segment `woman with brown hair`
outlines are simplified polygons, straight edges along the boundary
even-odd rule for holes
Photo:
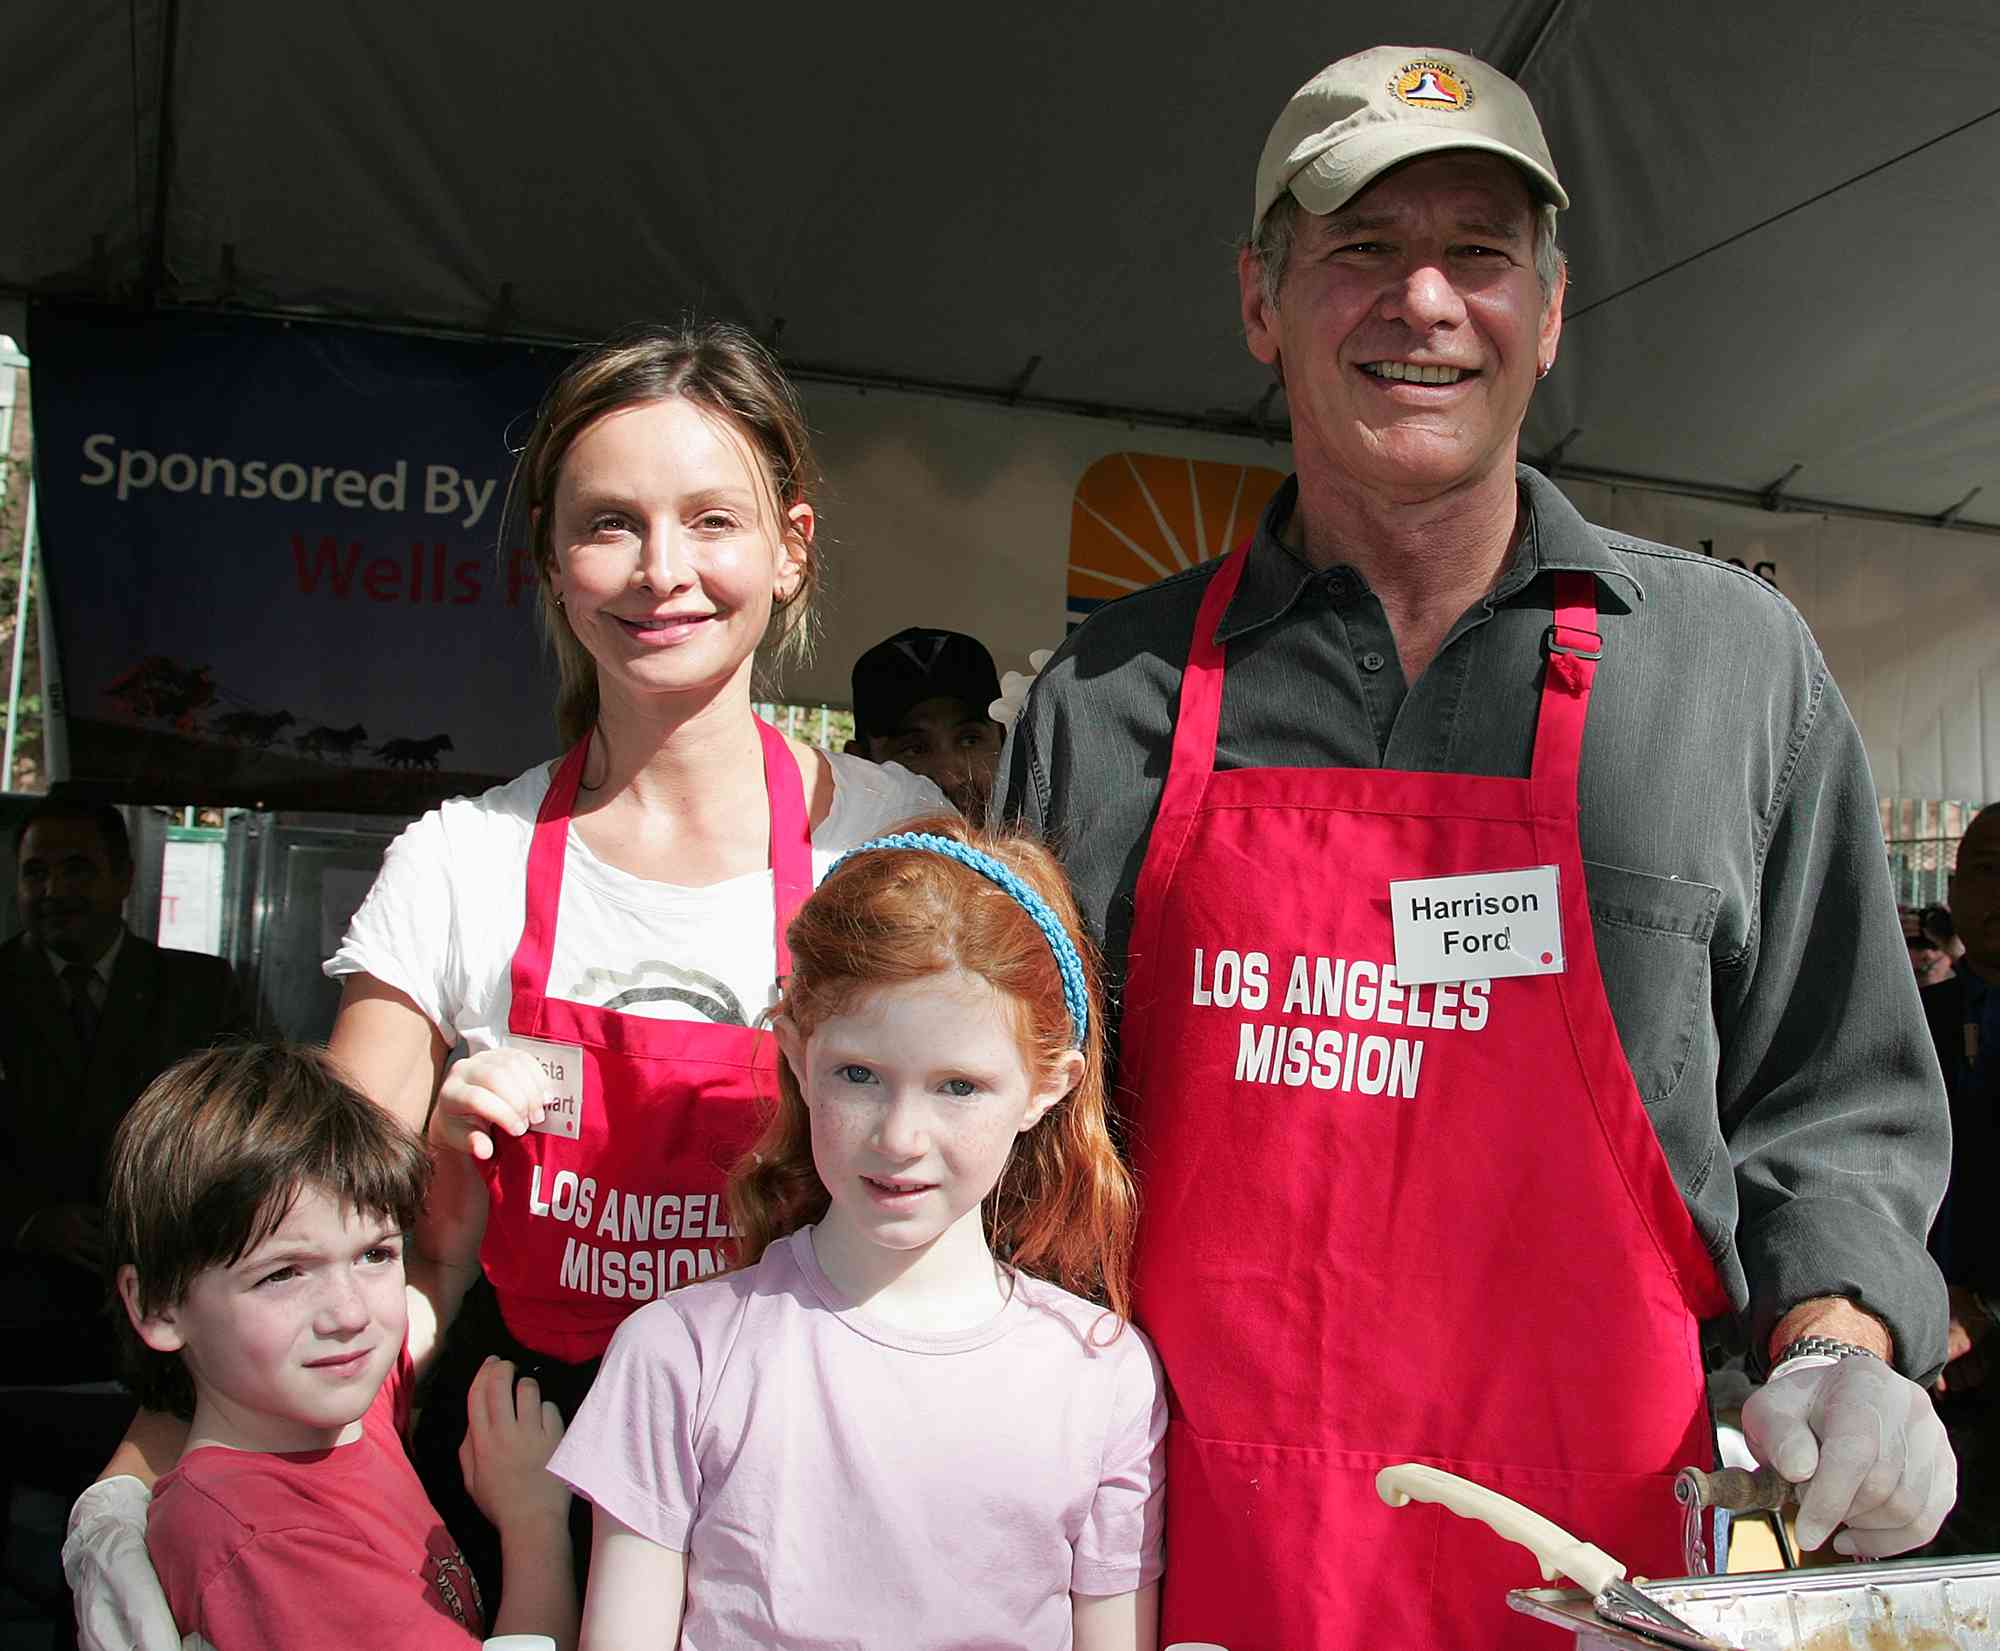
[[[561,683],[556,719],[567,754],[477,798],[449,801],[402,833],[327,971],[344,982],[330,1049],[368,1095],[441,1145],[440,1181],[484,1180],[484,1199],[441,1186],[430,1210],[488,1209],[481,1258],[489,1289],[467,1306],[427,1407],[417,1453],[438,1509],[489,1583],[496,1561],[454,1485],[465,1385],[488,1353],[529,1366],[567,1415],[579,1400],[615,1327],[639,1303],[728,1264],[730,1233],[722,1199],[726,1170],[754,1138],[773,1085],[774,1045],[758,1022],[789,969],[783,930],[817,879],[843,850],[943,800],[929,781],[791,741],[752,715],[752,674],[760,645],[803,649],[819,574],[809,441],[796,396],[769,354],[741,329],[713,324],[631,331],[572,362],[547,394],[514,472],[509,517],[527,531]],[[471,1053],[446,1072],[446,1055],[462,1039]]]

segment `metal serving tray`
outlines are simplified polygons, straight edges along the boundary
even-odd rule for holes
[[[1919,1560],[1646,1582],[1644,1591],[1696,1628],[1738,1651],[2000,1651],[2000,1555],[1942,1562]],[[1512,1591],[1507,1600],[1512,1609],[1571,1631],[1577,1651],[1662,1651],[1661,1642],[1599,1619],[1588,1596],[1576,1591],[1540,1589]]]

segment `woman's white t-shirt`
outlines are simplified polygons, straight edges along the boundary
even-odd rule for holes
[[[408,995],[450,1042],[463,1038],[473,1052],[497,1046],[506,1033],[511,1002],[510,966],[524,926],[526,865],[535,822],[553,770],[544,764],[477,797],[449,800],[411,824],[388,849],[380,873],[324,972],[333,978],[363,971]],[[599,860],[571,827],[546,995],[641,1016],[753,1025],[774,1000],[776,970],[772,877],[769,868],[699,889],[642,879]],[[951,810],[935,784],[898,766],[833,753],[834,801],[811,842],[815,886],[840,854],[913,818]]]

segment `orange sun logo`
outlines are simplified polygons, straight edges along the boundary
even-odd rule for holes
[[[1105,603],[1231,551],[1250,537],[1264,508],[1284,479],[1279,470],[1121,451],[1095,461],[1079,480],[1073,500],[1067,588],[1067,618],[1072,629]]]
[[[1451,64],[1439,60],[1421,59],[1406,65],[1389,83],[1388,90],[1398,99],[1413,107],[1438,110],[1464,110],[1471,107],[1473,99],[1470,87]]]

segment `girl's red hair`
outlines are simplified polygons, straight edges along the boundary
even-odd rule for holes
[[[839,867],[804,904],[788,930],[793,969],[778,1009],[803,1039],[863,993],[960,969],[984,979],[1017,1006],[1022,1053],[1037,1072],[1048,1073],[1076,1041],[1050,943],[1019,902],[984,876],[940,854],[915,848],[870,851]],[[1083,962],[1090,1003],[1082,1076],[1075,1089],[1021,1137],[984,1210],[989,1242],[996,1258],[1129,1316],[1128,1274],[1137,1204],[1135,1187],[1114,1146],[1108,1129],[1100,972],[1065,877],[1047,848],[1022,832],[978,832],[954,815],[915,822],[902,829],[953,838],[1000,860],[1043,898],[1067,930]],[[809,1113],[788,1062],[778,1061],[778,1109],[754,1149],[736,1166],[727,1191],[740,1265],[754,1265],[770,1243],[825,1215],[831,1200],[814,1167]]]

